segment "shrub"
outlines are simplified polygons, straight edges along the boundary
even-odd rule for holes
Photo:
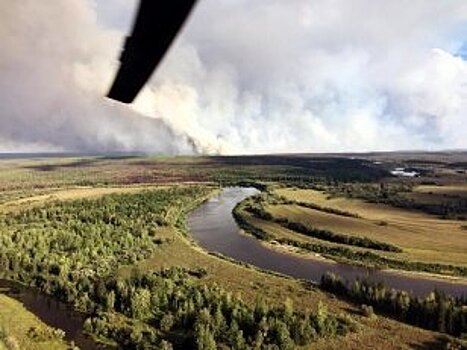
[[[374,312],[373,308],[371,305],[369,306],[365,304],[362,304],[360,307],[362,314],[362,315],[371,319],[376,318],[376,316]]]

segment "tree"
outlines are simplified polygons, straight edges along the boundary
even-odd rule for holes
[[[109,292],[106,297],[106,309],[107,311],[111,311],[114,309],[115,303],[115,294],[113,290]]]
[[[198,323],[196,330],[195,337],[196,335],[196,341],[197,349],[200,350],[216,350],[217,348],[216,342],[214,336],[207,325],[205,325]]]
[[[131,294],[131,304],[130,308],[132,317],[139,319],[144,319],[149,316],[151,312],[150,308],[151,304],[151,295],[150,291],[144,288],[138,288]]]

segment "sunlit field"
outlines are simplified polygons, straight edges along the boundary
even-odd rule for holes
[[[355,214],[359,217],[349,217],[294,205],[283,205],[266,207],[274,216],[287,217],[294,221],[302,222],[312,227],[329,230],[350,235],[366,237],[393,244],[402,248],[403,252],[400,257],[430,262],[434,261],[467,265],[467,244],[465,222],[456,220],[444,220],[428,214],[391,207],[383,204],[368,203],[358,199],[338,198],[331,198],[326,193],[314,190],[280,189],[276,193],[286,198],[302,202],[310,202],[328,208],[343,210]]]

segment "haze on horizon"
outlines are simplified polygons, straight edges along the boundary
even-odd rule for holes
[[[21,0],[0,3],[0,104],[0,151],[140,151],[170,154],[217,153],[338,152],[409,149],[467,149],[467,61],[467,2],[463,0],[353,0],[271,0],[254,2],[245,0],[200,0],[187,24],[161,66],[134,105],[129,107],[103,98],[116,71],[122,41],[130,28],[137,0]]]

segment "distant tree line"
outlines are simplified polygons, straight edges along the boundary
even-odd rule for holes
[[[393,183],[339,183],[334,186],[325,186],[326,192],[332,195],[363,199],[373,203],[381,203],[405,209],[419,210],[429,214],[436,215],[444,219],[467,220],[467,199],[459,196],[452,195],[444,197],[447,200],[428,202],[417,201],[416,197],[410,197],[406,195],[413,191],[414,184],[401,180],[401,182]]]
[[[273,195],[268,195],[266,198],[267,203],[273,205],[294,205],[316,210],[340,216],[356,218],[360,218],[360,215],[347,211],[336,208],[320,206],[320,205],[311,202],[307,202],[289,199],[283,196]]]

